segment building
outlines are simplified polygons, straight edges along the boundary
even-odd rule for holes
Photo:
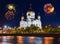
[[[27,27],[31,27],[29,26],[33,25],[39,28],[40,29],[42,29],[41,18],[39,13],[36,20],[35,17],[35,12],[32,8],[31,5],[30,7],[27,12],[27,14],[26,12],[27,18],[25,22],[24,20],[24,16],[21,16],[20,27],[20,28],[24,28],[25,29]]]

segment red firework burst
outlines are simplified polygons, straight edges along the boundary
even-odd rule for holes
[[[44,12],[48,14],[50,14],[54,12],[54,8],[52,4],[50,3],[48,3],[44,5]]]
[[[8,21],[9,20],[13,19],[15,14],[14,13],[13,11],[8,11],[5,13],[5,17]]]

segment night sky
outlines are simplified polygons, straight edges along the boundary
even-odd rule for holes
[[[19,23],[21,19],[20,19],[22,15],[23,12],[26,19],[26,13],[28,10],[30,6],[31,3],[32,5],[32,7],[36,14],[36,17],[40,11],[40,13],[42,24],[42,25],[46,25],[51,24],[53,26],[59,26],[60,24],[60,1],[58,0],[0,0],[0,26],[8,25],[9,26],[19,26]],[[7,20],[5,17],[5,13],[7,10],[6,6],[9,4],[14,4],[16,8],[16,12],[14,17],[15,18],[11,20]],[[52,14],[49,14],[49,15],[44,12],[43,8],[44,4],[47,4],[45,3],[50,3],[54,6],[55,10]]]

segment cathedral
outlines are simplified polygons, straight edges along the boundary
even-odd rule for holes
[[[37,19],[35,19],[35,12],[32,8],[31,5],[30,8],[28,10],[26,14],[27,16],[26,21],[24,20],[24,16],[21,16],[20,27],[21,28],[27,29],[26,28],[31,26],[32,25],[33,25],[39,28],[40,29],[42,29],[41,18],[39,14],[37,15]]]

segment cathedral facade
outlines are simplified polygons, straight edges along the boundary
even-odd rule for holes
[[[24,20],[24,16],[21,16],[20,27],[21,28],[27,29],[26,28],[31,26],[32,25],[33,25],[39,28],[40,29],[42,29],[41,18],[39,14],[37,17],[37,19],[35,19],[35,11],[30,7],[27,12],[27,14],[26,12],[27,18],[25,22]]]

